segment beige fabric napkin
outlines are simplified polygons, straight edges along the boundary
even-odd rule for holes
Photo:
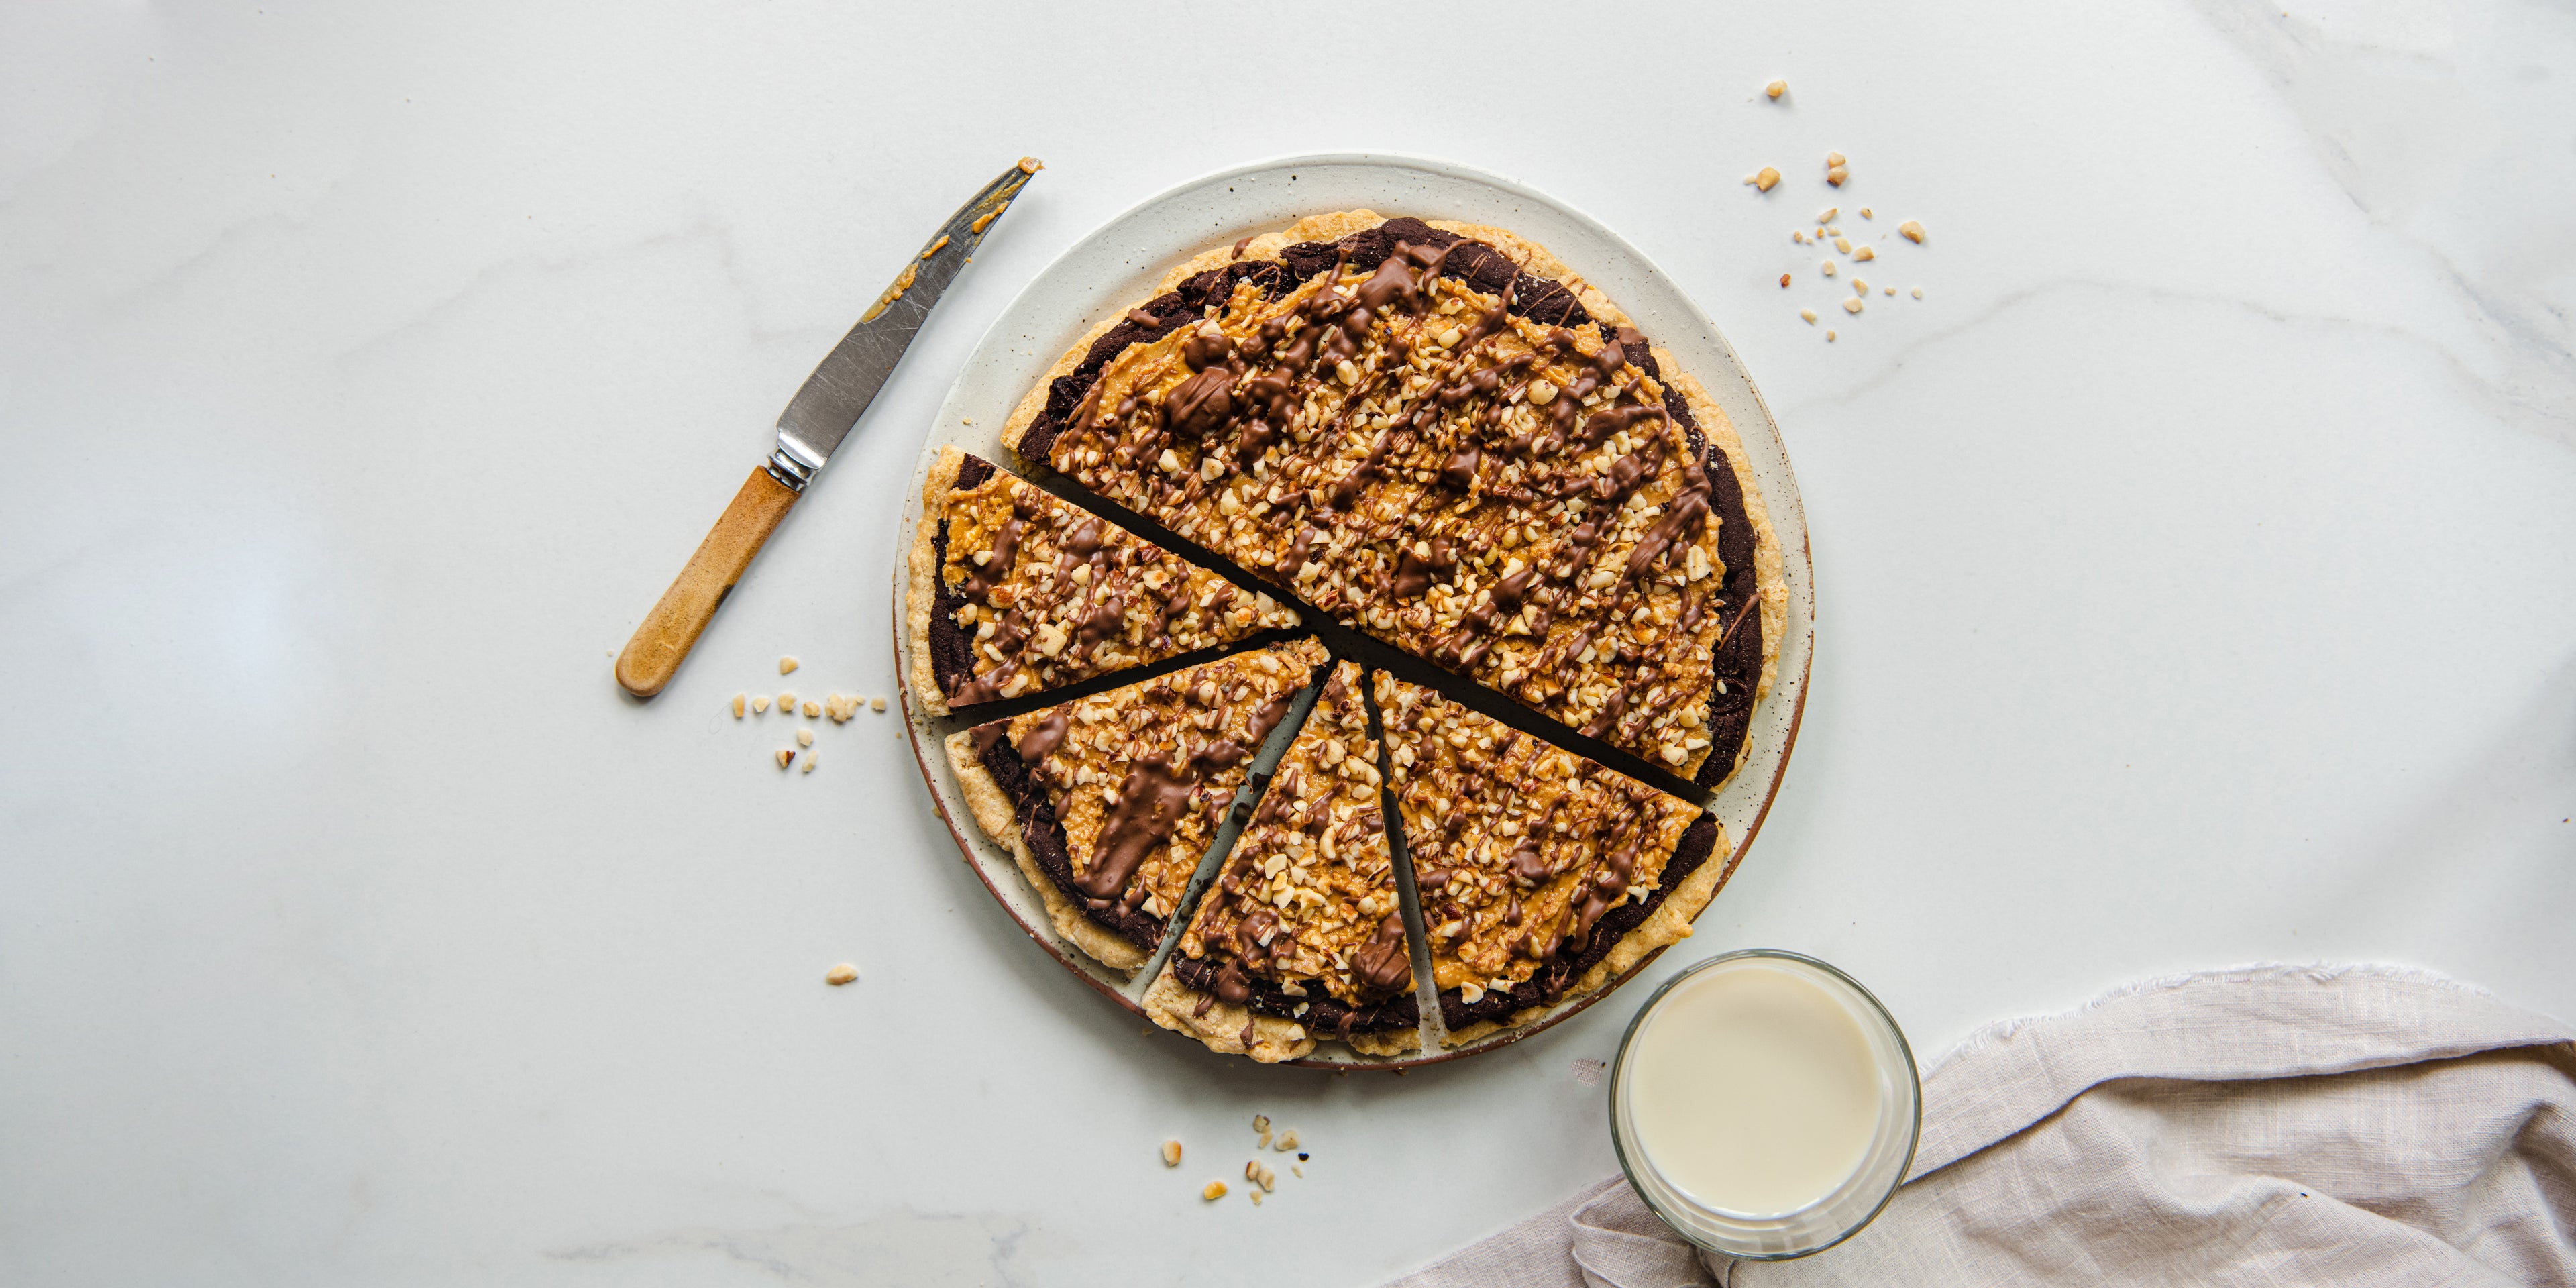
[[[1399,1281],[1399,1288],[1648,1288],[1938,1284],[2576,1285],[2576,1029],[2432,974],[2403,968],[2255,966],[2160,979],[2121,990],[2069,1014],[1988,1025],[1925,1073],[1924,1132],[1910,1179],[1878,1220],[1848,1243],[1809,1259],[1768,1263],[1702,1259],[1651,1215],[1619,1176]]]

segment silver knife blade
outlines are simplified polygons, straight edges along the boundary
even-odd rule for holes
[[[995,221],[1042,166],[1034,158],[1023,158],[962,205],[934,234],[800,388],[777,421],[778,447],[771,457],[770,473],[798,492],[825,463],[888,379],[931,311]]]

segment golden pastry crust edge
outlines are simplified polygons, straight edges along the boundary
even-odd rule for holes
[[[945,740],[946,751],[962,793],[979,829],[1011,853],[1024,877],[1042,899],[1058,937],[1112,970],[1131,976],[1149,960],[1152,950],[1140,947],[1091,922],[1056,885],[1034,858],[1018,828],[1014,803],[982,764],[974,749],[971,731],[960,731]]]

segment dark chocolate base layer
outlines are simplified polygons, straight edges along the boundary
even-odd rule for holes
[[[1601,916],[1585,949],[1570,960],[1542,964],[1540,971],[1507,992],[1488,991],[1474,1004],[1463,1002],[1461,989],[1449,989],[1438,994],[1443,1022],[1452,1032],[1485,1020],[1504,1021],[1522,1009],[1553,1004],[1568,986],[1608,955],[1617,942],[1653,914],[1672,890],[1712,856],[1717,832],[1716,820],[1705,813],[1684,832],[1658,879],[1658,887],[1644,902],[1623,905]]]
[[[1375,270],[1401,242],[1436,248],[1458,246],[1440,262],[1439,274],[1505,299],[1507,311],[1546,326],[1595,326],[1603,340],[1620,340],[1618,329],[1593,320],[1570,289],[1552,279],[1524,272],[1501,252],[1405,216],[1348,236],[1335,243],[1301,243],[1283,248],[1275,261],[1238,261],[1200,273],[1138,307],[1093,343],[1073,372],[1052,381],[1044,407],[1027,430],[1018,449],[1027,459],[1043,462],[1082,400],[1111,361],[1130,345],[1151,342],[1202,319],[1205,307],[1228,300],[1239,283],[1249,282],[1266,295],[1283,295],[1344,259],[1363,270]],[[1758,617],[1723,636],[1712,655],[1713,673],[1727,685],[1726,694],[1712,694],[1706,722],[1711,751],[1693,781],[1711,788],[1731,774],[1748,732],[1762,661],[1762,635]],[[1719,552],[1727,570],[1724,587],[1730,615],[1759,591],[1753,562],[1757,545],[1741,487],[1724,452],[1709,444],[1680,392],[1667,384],[1664,405],[1700,456],[1712,484],[1711,510],[1720,517]],[[1621,343],[1628,359],[1651,377],[1662,378],[1647,341],[1640,337]],[[1310,613],[1316,611],[1284,587],[1275,591]]]
[[[982,766],[1014,804],[1015,817],[1032,856],[1060,892],[1084,910],[1085,917],[1150,952],[1161,943],[1166,922],[1113,899],[1105,909],[1090,908],[1090,896],[1079,888],[1071,866],[1067,837],[1044,790],[1007,735],[995,739],[980,755]]]
[[[1318,1037],[1355,1033],[1414,1029],[1419,1022],[1418,998],[1409,993],[1355,1009],[1320,991],[1301,997],[1287,994],[1271,981],[1254,977],[1245,1005],[1253,1012],[1298,1022]],[[1183,985],[1203,993],[1215,994],[1220,965],[1209,960],[1188,958],[1175,952],[1170,967]],[[1308,1008],[1302,1016],[1295,1012],[1301,1002]],[[1343,1026],[1344,1016],[1350,1017],[1347,1027]]]
[[[974,658],[971,641],[955,621],[955,613],[967,602],[959,589],[950,587],[945,574],[948,539],[947,521],[943,518],[935,535],[933,572],[935,597],[928,626],[931,672],[941,694],[953,701],[961,687],[972,678]],[[966,453],[951,488],[965,491],[981,485],[995,472],[995,464]]]

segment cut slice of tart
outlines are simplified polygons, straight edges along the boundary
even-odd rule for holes
[[[1322,646],[1310,637],[1237,654],[1065,704],[961,731],[947,739],[947,753],[978,826],[1014,855],[1063,939],[1113,969],[1132,973],[1151,956],[1261,746],[1326,659]]]
[[[1535,1019],[1558,1002],[1603,987],[1661,947],[1682,938],[1724,878],[1724,830],[1698,806],[1506,726],[1422,688],[1380,673],[1375,682],[1404,843],[1413,869],[1447,1043],[1454,1046]]]
[[[1393,1055],[1419,1048],[1419,1012],[1410,953],[1382,813],[1377,742],[1369,736],[1360,666],[1343,660],[1335,669],[1162,972],[1143,999],[1147,1013],[1160,1025],[1196,1037],[1213,1050],[1273,1062],[1305,1056],[1322,1040],[1338,1039],[1367,1054]]]
[[[936,716],[999,698],[1019,697],[1297,624],[1298,615],[1266,594],[1240,590],[1225,579],[953,447],[944,449],[929,475],[909,571],[908,611],[915,691],[924,708]]]
[[[1015,412],[1002,437],[1016,451],[1220,554],[1311,606],[1677,775],[1715,785],[1742,763],[1752,711],[1774,676],[1787,599],[1780,552],[1739,437],[1708,391],[1544,249],[1502,230],[1357,213],[1329,214],[1201,256],[1167,277],[1164,290],[1077,345]]]

